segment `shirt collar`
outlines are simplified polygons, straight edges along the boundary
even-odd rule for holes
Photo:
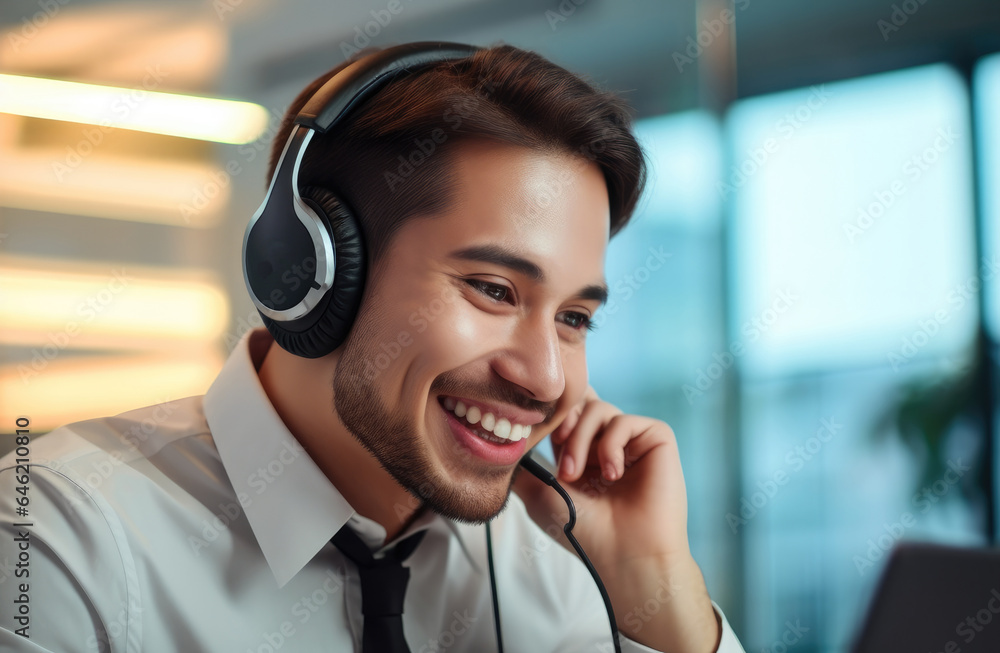
[[[311,458],[281,420],[260,383],[257,371],[273,339],[265,329],[254,329],[243,336],[205,396],[204,411],[223,465],[258,543],[279,587],[283,586],[301,570],[348,521],[373,549],[385,541],[386,532],[379,524],[357,513]],[[474,566],[478,567],[467,542],[468,530],[436,514],[428,512],[416,520],[397,540],[423,528],[445,529],[456,535],[464,552]]]

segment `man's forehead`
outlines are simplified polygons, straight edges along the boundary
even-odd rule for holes
[[[604,262],[610,227],[609,205],[605,180],[597,164],[571,154],[534,150],[520,146],[497,143],[472,142],[460,144],[454,170],[455,193],[448,209],[428,220],[417,220],[421,224],[412,235],[411,247],[427,247],[438,256],[464,251],[463,259],[502,264],[535,281],[555,282],[562,286],[596,285],[603,282]]]

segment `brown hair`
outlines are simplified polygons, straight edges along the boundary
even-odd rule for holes
[[[581,78],[536,54],[506,44],[478,51],[468,58],[439,63],[391,82],[332,131],[314,136],[300,168],[299,187],[317,185],[336,192],[362,220],[370,260],[375,264],[398,228],[409,218],[446,211],[454,190],[449,159],[456,144],[464,140],[489,139],[544,151],[576,154],[599,165],[606,180],[610,206],[610,234],[616,234],[630,218],[645,184],[646,168],[643,154],[631,130],[631,119],[626,104],[613,94],[596,89]],[[311,82],[289,106],[273,143],[268,175],[272,175],[295,116],[308,99],[337,72],[375,49],[366,50]]]

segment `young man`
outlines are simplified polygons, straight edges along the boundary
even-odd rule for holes
[[[361,305],[345,342],[329,353],[306,358],[280,348],[264,328],[246,334],[207,394],[69,426],[32,443],[28,518],[17,514],[16,488],[24,480],[11,455],[0,463],[2,556],[20,565],[0,583],[0,646],[19,651],[372,651],[372,589],[341,537],[350,531],[387,560],[407,548],[403,630],[410,651],[496,651],[491,565],[505,651],[611,651],[610,631],[599,592],[580,560],[561,545],[566,506],[553,490],[517,468],[520,457],[551,432],[561,480],[576,502],[579,518],[574,532],[605,583],[626,650],[703,653],[743,651],[721,613],[711,601],[687,541],[685,488],[674,435],[666,423],[625,414],[598,398],[588,384],[585,356],[587,326],[607,295],[603,264],[608,238],[626,223],[642,189],[644,166],[621,103],[536,55],[505,46],[435,65],[393,81],[336,129],[313,140],[298,172],[303,195],[322,205],[333,191],[359,216],[369,262]],[[273,147],[272,172],[298,110],[336,70],[312,83],[291,106]],[[488,553],[484,522],[490,520],[492,553]]]

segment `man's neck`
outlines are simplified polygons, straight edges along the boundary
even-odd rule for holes
[[[257,367],[261,385],[285,425],[336,488],[359,514],[375,521],[385,527],[388,542],[405,529],[421,512],[418,502],[384,470],[376,459],[346,428],[337,415],[333,399],[332,381],[336,366],[335,354],[313,360],[295,356],[272,344]]]

